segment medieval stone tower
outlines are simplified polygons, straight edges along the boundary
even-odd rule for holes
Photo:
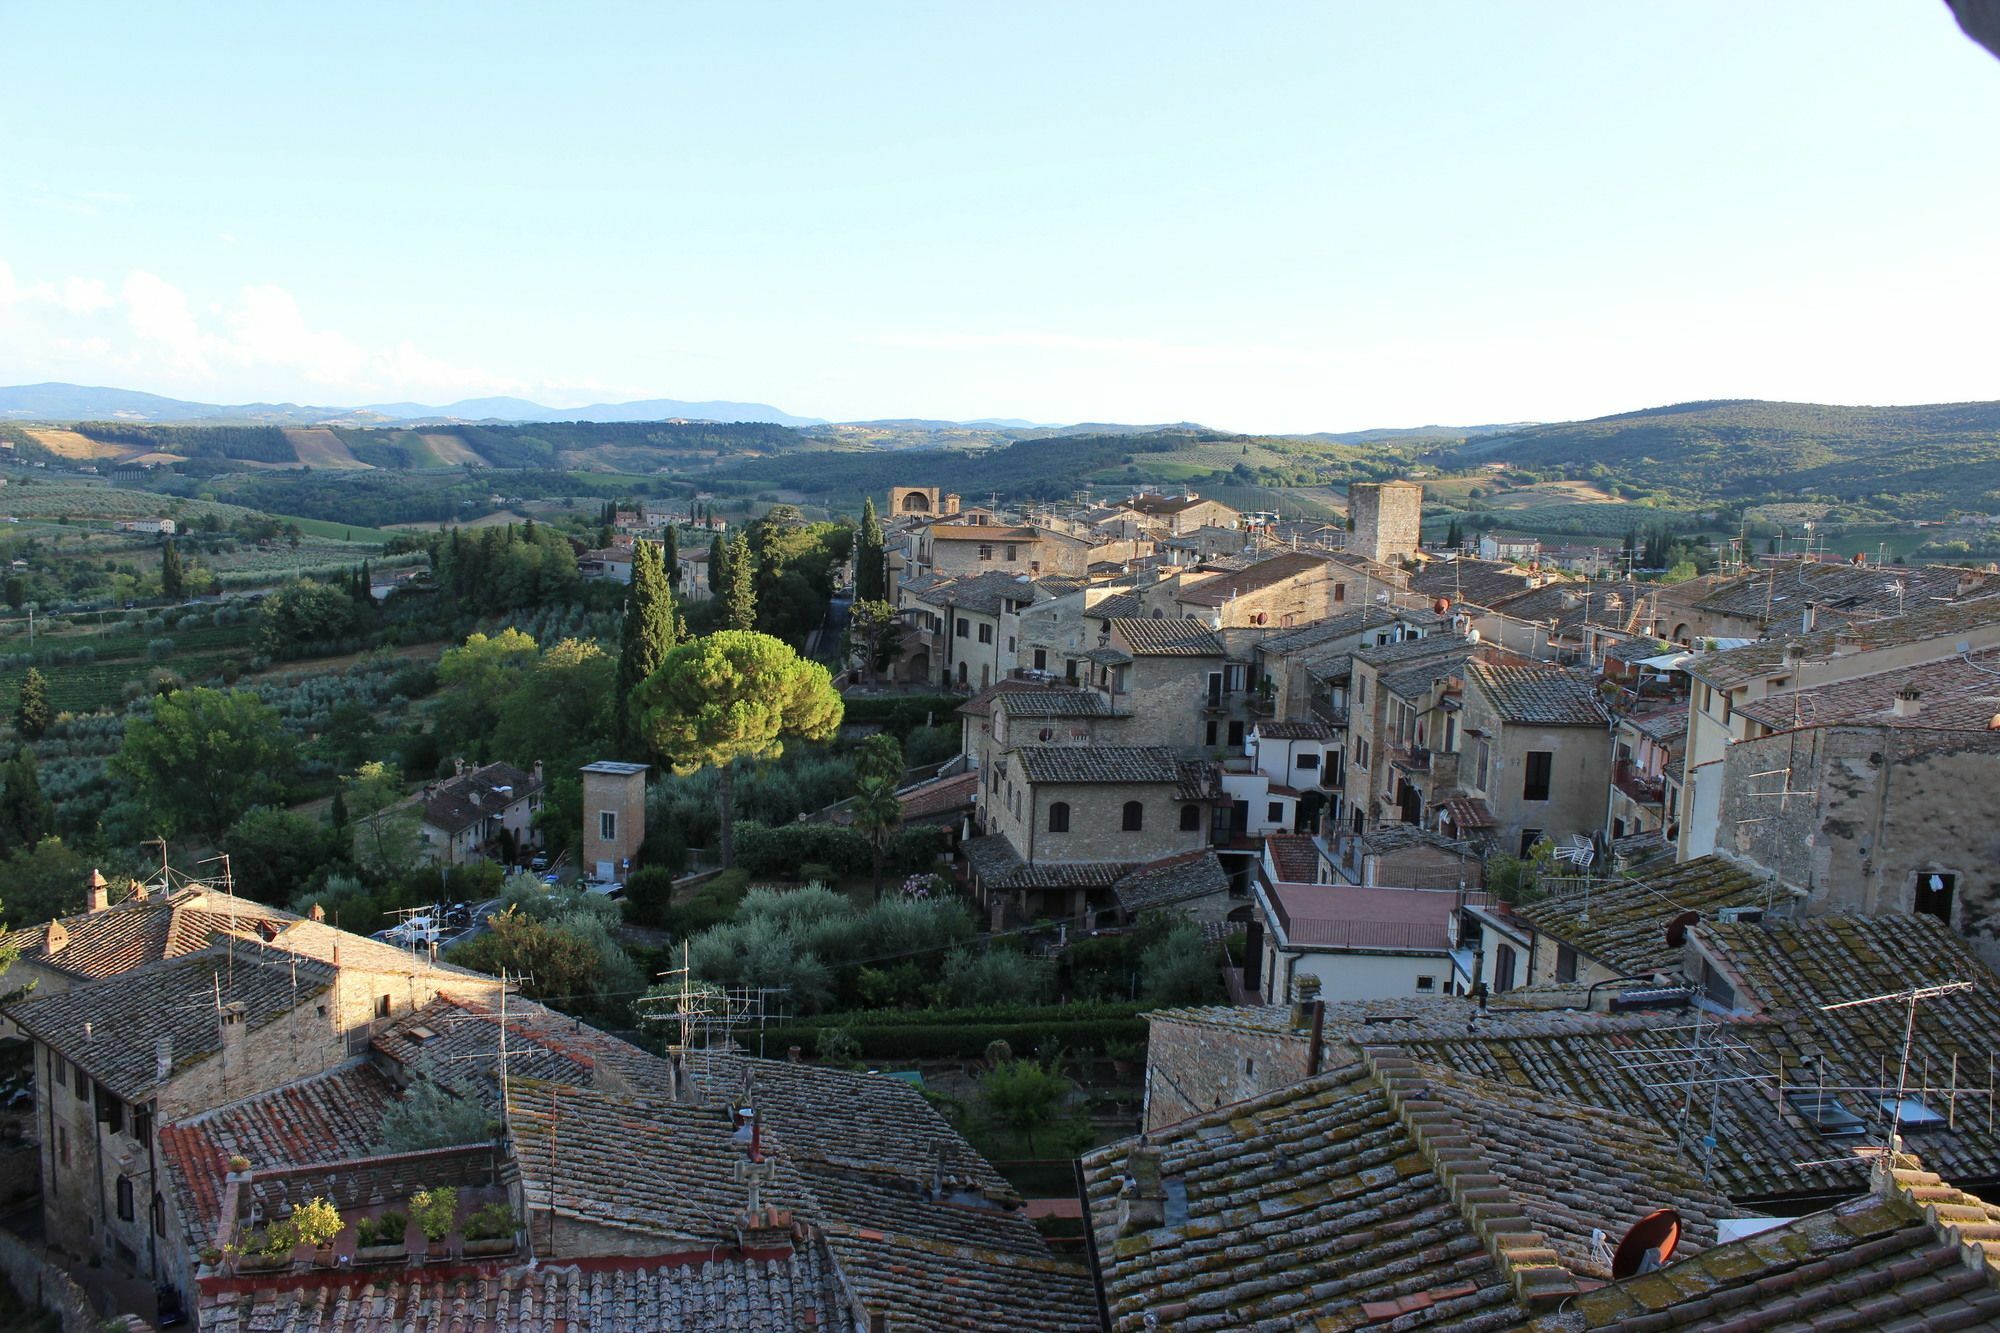
[[[1397,480],[1384,483],[1356,483],[1349,487],[1349,512],[1353,522],[1353,530],[1348,540],[1347,549],[1379,562],[1395,563],[1414,553],[1419,545],[1423,487],[1415,482]]]

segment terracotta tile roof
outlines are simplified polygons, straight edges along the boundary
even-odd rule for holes
[[[1536,726],[1605,726],[1610,717],[1592,676],[1586,671],[1547,667],[1508,666],[1476,661],[1467,666],[1467,688],[1477,687],[1500,717],[1508,722]]]
[[[907,823],[932,818],[975,805],[980,773],[974,770],[923,782],[897,794],[903,818]]]
[[[1627,719],[1636,731],[1656,741],[1666,743],[1684,736],[1688,728],[1689,705],[1684,700],[1677,705]]]
[[[158,1128],[161,1160],[191,1247],[198,1248],[216,1235],[227,1158],[241,1153],[256,1167],[329,1163],[369,1155],[378,1137],[384,1112],[397,1099],[396,1087],[366,1061],[356,1061],[319,1075]]]
[[[1499,823],[1484,799],[1460,796],[1446,798],[1439,803],[1439,807],[1454,829],[1460,831],[1495,828]]]
[[[994,698],[993,707],[1004,711],[1011,717],[1108,717],[1117,715],[1106,697],[1094,689],[1070,687],[1057,687],[1031,691],[1010,692]]]
[[[1220,637],[1205,624],[1191,619],[1162,617],[1158,618],[1111,618],[1111,632],[1135,656],[1221,657],[1226,650]]]
[[[1280,655],[1317,647],[1333,640],[1395,623],[1398,618],[1419,617],[1422,621],[1434,623],[1438,619],[1427,610],[1419,612],[1396,612],[1376,605],[1337,615],[1263,639],[1258,648],[1267,655]]]
[[[1220,766],[1210,760],[1194,759],[1175,760],[1178,777],[1176,799],[1184,801],[1209,801],[1221,799],[1222,793]]]
[[[1465,653],[1472,647],[1466,640],[1449,634],[1428,634],[1383,644],[1362,645],[1354,649],[1352,655],[1356,660],[1375,667],[1384,674],[1397,666],[1434,657]]]
[[[943,606],[949,603],[971,612],[986,614],[997,614],[1013,605],[1029,604],[1048,599],[1025,574],[1019,575],[1003,571],[992,571],[976,575],[953,578],[937,578],[915,593],[916,599],[928,604]]]
[[[1281,881],[1308,884],[1317,882],[1320,857],[1316,843],[1311,836],[1302,834],[1272,834],[1265,837],[1266,851]]]
[[[492,763],[442,781],[432,790],[428,788],[421,800],[424,823],[448,833],[458,833],[487,818],[497,816],[509,806],[540,792],[542,784],[530,774],[507,763]]]
[[[1586,625],[1602,630],[1627,631],[1635,628],[1648,587],[1632,581],[1557,582],[1494,600],[1489,609],[1515,619],[1550,624],[1560,636],[1578,636]]]
[[[80,977],[103,978],[149,963],[201,950],[226,933],[250,939],[259,923],[288,923],[300,920],[295,915],[245,899],[193,887],[165,895],[131,899],[100,912],[81,914],[8,932],[0,941],[0,948],[17,949],[21,958]]]
[[[1405,1327],[1484,1329],[1517,1326],[1525,1309],[1546,1308],[1576,1295],[1579,1277],[1600,1274],[1591,1230],[1619,1232],[1658,1199],[1674,1201],[1688,1214],[1691,1250],[1713,1240],[1713,1217],[1728,1205],[1698,1182],[1657,1127],[1601,1108],[1564,1103],[1381,1052],[1286,1088],[1093,1152],[1083,1159],[1088,1208],[1113,1329],[1336,1328]]]
[[[1043,691],[1060,687],[1044,682],[1026,680],[1004,679],[979,691],[954,711],[963,716],[983,717],[990,716],[994,699],[1003,694]]]
[[[1137,592],[1122,592],[1101,600],[1087,608],[1086,615],[1092,618],[1107,620],[1126,618],[1142,618],[1144,614],[1143,600]]]
[[[1032,888],[1108,888],[1136,865],[1131,862],[1046,862],[1031,864],[1021,861],[1004,836],[995,834],[968,839],[961,848],[985,889],[999,891]]]
[[[177,1074],[220,1051],[222,1037],[213,1005],[218,992],[223,1004],[240,1003],[245,1007],[246,1042],[255,1041],[257,1030],[302,1004],[311,1004],[332,985],[334,970],[317,962],[238,945],[232,962],[220,947],[148,964],[121,974],[75,986],[62,993],[19,1001],[5,1009],[8,1017],[33,1036],[53,1047],[125,1101],[141,1101],[158,1083],[156,1041],[163,1038],[171,1042],[171,1074]]]
[[[1432,561],[1409,578],[1408,585],[1411,590],[1431,596],[1449,596],[1455,603],[1464,602],[1484,606],[1536,586],[1538,578],[1511,564],[1466,559]]]
[[[1179,783],[1182,774],[1173,752],[1165,747],[1078,745],[1028,745],[1016,748],[1011,756],[1019,765],[1026,781],[1031,783],[1088,784],[1116,784]]]
[[[1770,890],[1768,879],[1722,857],[1711,855],[1668,867],[1642,880],[1595,882],[1590,889],[1536,900],[1516,906],[1513,913],[1539,931],[1570,945],[1584,955],[1627,976],[1679,971],[1685,947],[1667,942],[1667,925],[1685,912],[1694,911],[1710,922],[1721,907],[1762,906],[1769,900],[1789,909],[1793,896],[1784,889]]]
[[[480,1096],[497,1106],[500,1025],[497,1009],[477,999],[440,994],[435,1000],[388,1025],[374,1036],[372,1050],[397,1066],[461,1092]],[[509,1076],[625,1089],[632,1085],[633,1075],[650,1073],[658,1058],[561,1013],[520,997],[509,997],[507,1023]]]
[[[795,1249],[745,1254],[727,1246],[679,1256],[564,1262],[544,1259],[532,1268],[512,1260],[410,1269],[353,1270],[262,1279],[247,1291],[237,1283],[205,1284],[199,1319],[204,1333],[375,1333],[388,1330],[478,1329],[498,1333],[704,1333],[787,1333],[804,1328],[837,1328],[847,1312],[833,1285],[831,1263],[815,1245]]]
[[[1116,881],[1112,887],[1121,907],[1130,914],[1228,892],[1228,878],[1214,852],[1207,848],[1144,864]]]
[[[1604,656],[1609,660],[1624,662],[1636,662],[1680,651],[1675,645],[1666,641],[1643,636],[1615,640],[1603,647]]]
[[[1780,637],[1722,651],[1698,654],[1689,662],[1688,673],[1712,685],[1726,688],[1779,673],[1792,653],[1808,658],[1825,658],[1838,650],[1846,651],[1946,639],[1957,632],[1983,627],[2000,621],[2000,597],[1984,597],[1967,601],[1925,606],[1905,613],[1805,634]]]
[[[1290,721],[1261,721],[1254,724],[1253,731],[1261,738],[1273,740],[1313,740],[1324,741],[1334,739],[1336,734],[1331,726],[1317,720],[1294,720]]]
[[[1862,724],[1914,729],[1986,731],[1993,717],[2000,712],[2000,648],[1969,654],[1971,661],[1955,656],[1838,682],[1786,691],[1736,705],[1736,712],[1774,731],[1799,727]],[[1918,692],[1914,712],[1897,714],[1898,693],[1907,690]]]
[[[827,1226],[824,1241],[838,1261],[843,1279],[867,1308],[889,1312],[891,1328],[981,1331],[1027,1326],[1069,1333],[1093,1333],[1098,1327],[1094,1293],[1088,1274],[1080,1267],[1043,1255],[975,1248],[952,1242],[861,1227]]]
[[[1221,502],[1197,495],[1168,497],[1159,495],[1143,495],[1130,498],[1120,503],[1121,508],[1147,514],[1177,514],[1204,504],[1221,504]]]
[[[1897,614],[1904,606],[1945,598],[1992,595],[2000,581],[1989,576],[1942,566],[1882,567],[1795,561],[1748,573],[1718,585],[1696,604],[1701,610],[1764,622],[1789,620],[1798,625],[1804,606],[1813,605],[1822,616],[1872,617]],[[1969,585],[1962,594],[1961,579]]]
[[[1466,859],[1477,859],[1478,855],[1463,842],[1414,824],[1383,824],[1351,835],[1366,853],[1387,854],[1413,848],[1435,849]]]
[[[1991,1239],[2000,1228],[2000,1209],[1917,1168],[1917,1158],[1902,1155],[1902,1167],[1872,1193],[1672,1263],[1664,1268],[1583,1294],[1566,1307],[1568,1329],[1653,1327],[1800,1328],[2000,1328],[2000,1262]]]
[[[1362,950],[1415,951],[1442,955],[1452,944],[1450,925],[1460,905],[1456,891],[1314,883],[1309,881],[1265,886],[1261,891],[1271,904],[1276,925],[1292,947]]]
[[[953,524],[935,523],[927,529],[933,540],[986,542],[1001,541],[1031,541],[1047,537],[1057,537],[1061,535],[1046,530],[1024,525],[978,524]]]
[[[1420,700],[1441,682],[1462,679],[1465,668],[1482,650],[1461,641],[1440,640],[1451,645],[1449,649],[1424,657],[1414,665],[1406,665],[1394,670],[1381,672],[1378,677],[1379,686],[1391,695],[1407,700]]]
[[[1289,552],[1258,561],[1243,568],[1179,588],[1174,599],[1183,604],[1206,606],[1222,606],[1236,597],[1265,590],[1294,578],[1315,574],[1326,574],[1327,563],[1315,554]]]

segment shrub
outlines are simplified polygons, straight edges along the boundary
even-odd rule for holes
[[[405,1243],[408,1218],[400,1211],[391,1211],[378,1218],[360,1220],[356,1225],[357,1245],[363,1247],[401,1245]]]
[[[815,862],[803,862],[797,868],[796,877],[801,883],[825,885],[832,883],[838,878],[831,865]]]
[[[463,1228],[464,1238],[469,1241],[496,1239],[513,1236],[518,1226],[518,1220],[507,1204],[493,1201],[470,1214]]]
[[[458,1203],[458,1192],[453,1186],[420,1189],[410,1198],[410,1211],[421,1231],[428,1241],[435,1243],[442,1241],[449,1235],[455,1223]]]
[[[289,1228],[298,1242],[318,1247],[330,1245],[345,1226],[336,1205],[322,1196],[316,1196],[295,1207],[288,1221]]]

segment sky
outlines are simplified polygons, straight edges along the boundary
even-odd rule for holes
[[[0,2],[0,384],[64,379],[218,402],[349,404],[516,393],[557,407],[651,396],[762,401],[802,415],[1199,423],[1272,433],[1577,418],[1708,397],[1899,403],[2000,398],[2000,63],[1960,34],[1943,4],[1890,0],[1207,2],[840,3],[161,5]]]

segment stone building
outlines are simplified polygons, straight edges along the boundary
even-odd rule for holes
[[[501,761],[468,769],[462,759],[457,761],[455,776],[428,784],[417,801],[421,812],[420,835],[425,853],[432,859],[452,866],[483,859],[505,859],[505,852],[539,845],[541,839],[533,818],[540,809],[544,782],[539,761],[527,772]]]
[[[960,496],[954,493],[941,493],[940,488],[900,486],[890,489],[888,517],[931,519],[956,516],[960,511]]]
[[[1092,542],[1047,528],[1021,524],[934,523],[911,531],[910,573],[954,577],[1000,572],[1037,577],[1045,575],[1087,575]]]
[[[632,870],[645,837],[645,778],[649,765],[619,761],[598,761],[583,767],[583,818],[581,865],[601,882],[621,880]]]
[[[1544,837],[1563,844],[1578,836],[1589,838],[1603,827],[1606,791],[1613,763],[1609,716],[1590,673],[1552,667],[1502,665],[1474,660],[1464,670],[1463,748],[1457,766],[1457,784],[1466,794],[1483,802],[1492,815],[1499,848],[1521,855]]]
[[[1347,549],[1379,562],[1395,563],[1415,554],[1420,546],[1421,511],[1423,490],[1421,484],[1403,480],[1382,483],[1356,483],[1349,487],[1348,500],[1352,529]]]

